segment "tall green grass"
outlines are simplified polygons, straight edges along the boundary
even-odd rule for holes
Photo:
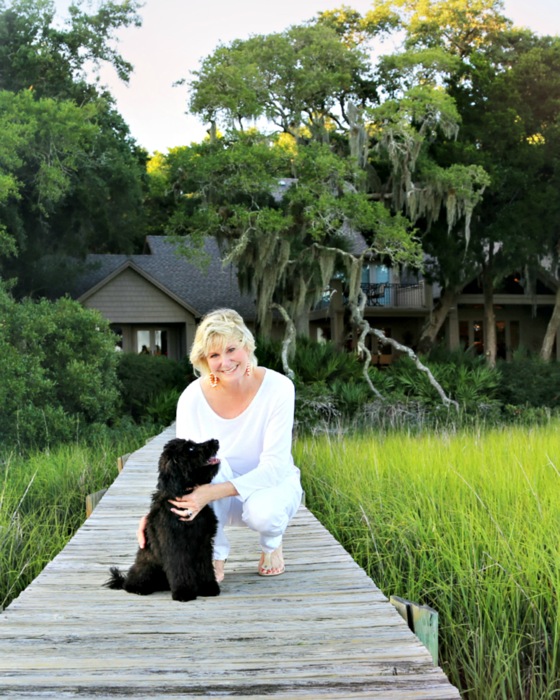
[[[119,436],[101,435],[88,445],[80,444],[64,445],[45,452],[24,456],[11,453],[0,455],[0,610],[7,606],[41,571],[44,567],[65,545],[85,520],[85,502],[86,496],[110,485],[117,474],[117,457],[140,447],[149,435],[144,428],[137,428]]]
[[[328,435],[301,437],[293,449],[302,473],[309,507],[361,565],[387,596],[394,594],[436,608],[440,617],[440,664],[464,697],[473,700],[545,700],[560,697],[560,633],[559,610],[560,570],[560,425],[420,436],[401,433],[368,436]]]

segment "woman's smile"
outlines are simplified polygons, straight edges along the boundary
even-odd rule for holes
[[[226,345],[223,349],[215,348],[209,353],[207,359],[209,368],[211,372],[224,378],[233,377],[239,374],[238,369],[244,371],[249,359],[247,351],[242,347],[235,344],[230,345]]]

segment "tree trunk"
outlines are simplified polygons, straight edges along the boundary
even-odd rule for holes
[[[487,365],[492,368],[496,367],[497,346],[496,321],[493,302],[493,284],[491,271],[491,267],[489,266],[484,268],[482,277],[483,285],[484,307],[484,351]]]
[[[433,348],[438,333],[446,319],[450,310],[456,302],[460,289],[453,287],[444,289],[437,305],[422,328],[417,348],[418,355],[425,355]]]
[[[547,362],[551,360],[552,351],[558,330],[560,326],[560,285],[559,285],[556,292],[554,308],[546,330],[541,349],[540,354],[541,359]]]

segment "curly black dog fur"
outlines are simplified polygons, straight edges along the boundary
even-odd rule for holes
[[[219,447],[218,440],[211,440],[201,443],[180,439],[173,439],[166,444],[159,460],[159,478],[147,519],[145,547],[137,552],[135,562],[124,576],[117,567],[110,568],[111,578],[103,585],[112,589],[123,589],[131,593],[146,595],[158,591],[171,590],[173,600],[188,601],[200,596],[218,596],[221,590],[215,579],[212,558],[212,545],[217,529],[217,519],[211,507],[205,506],[192,521],[181,521],[177,515],[171,512],[172,505],[168,501],[191,491],[198,485],[210,483],[218,471],[219,461],[215,456]]]

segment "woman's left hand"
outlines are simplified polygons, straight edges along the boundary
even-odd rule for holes
[[[188,522],[193,520],[198,514],[211,500],[206,486],[199,486],[189,493],[169,501],[174,506],[170,511],[179,516],[179,520]]]

